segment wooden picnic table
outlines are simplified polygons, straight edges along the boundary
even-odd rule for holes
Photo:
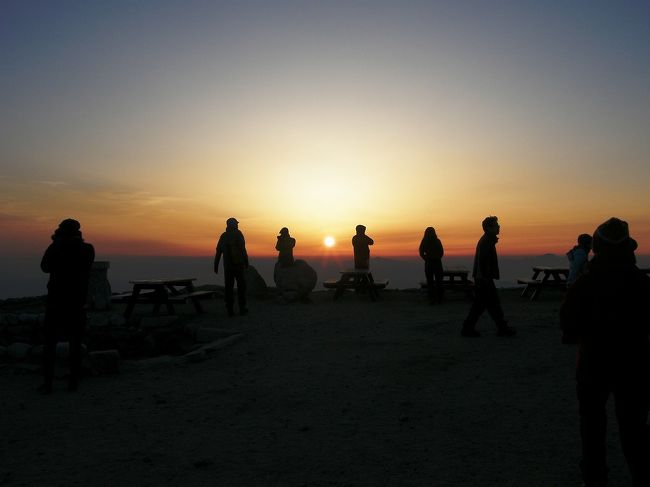
[[[195,290],[193,283],[197,278],[163,278],[159,279],[154,279],[134,280],[129,282],[133,285],[132,293],[125,293],[112,296],[111,302],[126,302],[127,304],[124,314],[126,318],[130,317],[136,304],[153,304],[153,313],[157,314],[161,306],[165,305],[167,312],[171,315],[175,314],[174,304],[186,303],[189,299],[193,304],[197,312],[202,313],[203,311],[199,299],[211,297],[215,294],[213,291],[199,291]]]
[[[526,284],[520,296],[525,297],[530,293],[530,300],[536,300],[543,289],[548,287],[559,288],[566,288],[569,269],[564,267],[532,266],[533,274],[532,278],[520,278],[516,281],[520,284]],[[539,279],[540,274],[543,274],[543,278]]]
[[[332,289],[336,289],[334,300],[338,299],[346,289],[353,289],[358,292],[368,291],[372,301],[379,299],[379,290],[385,288],[388,284],[388,279],[375,281],[369,269],[349,269],[341,271],[339,280],[326,280],[323,284],[325,288]]]
[[[442,286],[443,290],[461,291],[465,293],[468,298],[472,299],[474,295],[474,283],[469,277],[470,270],[462,267],[450,267],[443,269],[443,273]],[[421,281],[420,285],[422,289],[426,289],[428,286],[426,281]]]

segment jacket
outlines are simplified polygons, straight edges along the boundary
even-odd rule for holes
[[[474,278],[483,279],[499,279],[500,277],[496,247],[499,237],[485,233],[478,241],[476,249],[472,274]]]

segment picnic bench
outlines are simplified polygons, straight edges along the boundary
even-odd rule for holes
[[[334,296],[334,300],[338,299],[346,289],[352,289],[358,292],[368,291],[372,301],[379,299],[379,290],[386,288],[389,282],[389,279],[375,280],[368,269],[351,269],[341,271],[339,280],[332,279],[324,281],[323,284],[326,289],[336,289]]]
[[[131,316],[136,304],[153,304],[153,313],[157,314],[163,304],[166,308],[169,315],[175,314],[174,304],[182,304],[191,301],[198,313],[204,312],[199,300],[213,297],[216,292],[205,290],[195,290],[193,283],[197,278],[166,278],[162,279],[150,279],[129,281],[134,286],[130,293],[115,294],[111,298],[111,303],[128,303],[123,316],[127,318]]]
[[[533,301],[537,299],[544,288],[548,288],[565,289],[567,284],[567,280],[569,273],[569,269],[560,267],[532,266],[533,274],[532,278],[518,278],[517,283],[525,285],[521,295],[523,297],[530,295],[530,300]],[[539,279],[540,274],[543,274],[543,278]]]
[[[469,270],[461,267],[456,268],[449,268],[443,269],[442,287],[444,291],[459,291],[464,292],[469,299],[473,299],[474,295],[474,283],[469,277]],[[428,285],[426,281],[421,281],[420,284],[421,289],[427,289]]]

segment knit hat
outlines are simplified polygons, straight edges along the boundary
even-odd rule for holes
[[[613,217],[600,225],[596,230],[593,237],[593,244],[594,252],[599,252],[603,250],[622,250],[635,251],[638,245],[636,241],[630,237],[628,222]]]

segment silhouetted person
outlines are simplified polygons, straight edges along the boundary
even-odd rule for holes
[[[468,337],[477,337],[481,335],[474,329],[479,318],[486,309],[497,326],[497,335],[502,336],[512,336],[516,334],[515,330],[507,325],[494,281],[500,278],[496,248],[500,227],[497,216],[488,216],[482,222],[484,233],[477,244],[473,268],[473,275],[475,282],[475,294],[473,303],[469,313],[462,326],[461,335]]]
[[[593,236],[593,256],[586,274],[580,276],[568,290],[560,311],[561,324],[564,333],[563,342],[578,342],[577,381],[582,448],[581,471],[586,486],[604,486],[607,482],[606,449],[606,404],[609,394],[613,393],[622,449],[636,487],[650,486],[650,439],[646,427],[650,402],[650,308],[647,303],[650,292],[650,279],[636,267],[634,254],[637,244],[629,235],[628,223],[612,217],[599,226]]]
[[[365,234],[366,227],[363,225],[356,225],[356,234],[352,239],[352,243],[354,251],[354,265],[355,269],[369,269],[369,265],[370,251],[369,246],[374,244],[374,240]]]
[[[442,244],[433,227],[427,227],[419,247],[419,254],[425,262],[425,273],[427,284],[427,290],[430,304],[441,303],[443,292],[442,282],[443,276],[442,258],[444,254],[444,250]]]
[[[296,240],[290,236],[288,228],[284,227],[280,230],[280,235],[277,237],[276,250],[279,251],[278,260],[281,267],[289,267],[294,264],[293,249],[296,243]]]
[[[218,275],[218,268],[220,260],[223,254],[223,261],[225,288],[225,302],[228,315],[233,317],[234,313],[234,284],[237,280],[237,295],[240,315],[245,315],[248,311],[246,304],[246,285],[245,272],[249,264],[248,256],[245,246],[245,241],[244,236],[238,228],[238,221],[234,218],[229,218],[226,222],[226,230],[220,237],[216,247],[216,252],[214,262],[214,272]]]
[[[588,261],[588,257],[591,250],[592,242],[592,236],[588,234],[580,234],[577,239],[577,245],[575,246],[566,254],[570,263],[569,274],[567,280],[567,286],[572,285],[579,276],[586,272]]]
[[[58,341],[67,339],[69,346],[70,375],[67,389],[76,391],[81,372],[82,350],[81,346],[87,319],[85,307],[90,273],[95,254],[93,246],[84,242],[78,220],[66,219],[61,222],[51,238],[52,242],[45,251],[41,263],[41,270],[50,275],[47,286],[48,292],[46,302],[44,329],[45,340],[43,352],[43,383],[38,390],[49,394],[52,390],[57,345]]]

